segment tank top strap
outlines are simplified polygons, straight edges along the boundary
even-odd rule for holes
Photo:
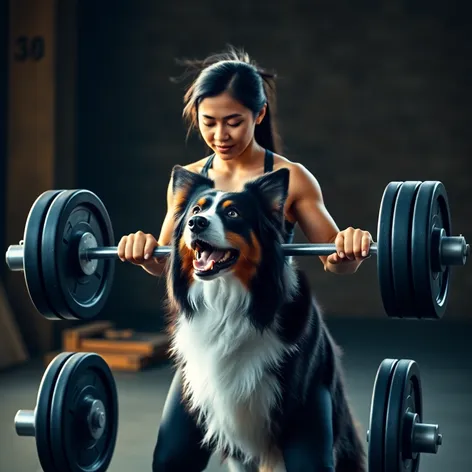
[[[200,173],[202,175],[206,177],[208,177],[208,170],[213,167],[212,166],[213,160],[215,156],[215,154],[214,154],[210,156],[205,163]]]
[[[272,171],[273,170],[274,162],[274,157],[273,152],[267,149],[266,149],[265,153],[264,164],[264,173],[267,173]]]

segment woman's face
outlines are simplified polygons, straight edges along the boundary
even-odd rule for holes
[[[265,113],[265,106],[256,118],[251,110],[245,107],[228,93],[225,92],[217,96],[204,98],[200,103],[198,110],[198,121],[200,133],[208,146],[224,160],[228,160],[237,157],[243,153],[251,142],[253,142],[255,126],[261,122]]]

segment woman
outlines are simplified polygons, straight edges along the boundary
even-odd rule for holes
[[[184,118],[190,123],[189,129],[198,129],[204,141],[213,152],[210,156],[185,166],[188,170],[203,174],[214,180],[216,188],[228,191],[240,191],[246,182],[259,176],[263,173],[285,167],[290,170],[289,192],[285,208],[286,228],[286,243],[292,242],[295,227],[297,223],[310,243],[335,242],[336,252],[328,256],[319,256],[325,271],[341,274],[353,274],[368,255],[372,240],[370,232],[352,228],[340,231],[325,207],[320,186],[316,179],[305,167],[282,156],[275,121],[275,76],[259,68],[246,54],[230,49],[229,52],[211,56],[203,61],[186,62],[200,72],[185,94]],[[203,471],[207,465],[212,451],[199,446],[202,435],[181,402],[180,375],[178,371],[170,388],[162,416],[153,464],[153,471]],[[167,211],[158,240],[152,235],[139,232],[122,237],[118,245],[119,259],[138,265],[153,276],[161,276],[165,267],[165,259],[152,258],[152,253],[157,245],[170,245],[173,226],[172,182],[169,182],[167,193]],[[328,435],[309,445],[310,449],[317,448],[323,466],[315,470],[333,471],[332,445]],[[320,401],[319,410],[322,417],[329,423],[329,406]]]

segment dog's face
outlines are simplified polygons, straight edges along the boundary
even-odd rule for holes
[[[182,262],[182,269],[187,272],[187,276],[200,281],[209,281],[231,272],[245,285],[249,285],[262,261],[264,247],[268,242],[264,238],[280,239],[283,229],[283,209],[287,195],[289,170],[283,169],[267,174],[249,183],[239,192],[224,192],[216,190],[212,181],[200,175],[188,171],[177,165],[173,171],[173,184],[175,203],[175,215],[177,222],[174,234],[174,245],[177,244]]]

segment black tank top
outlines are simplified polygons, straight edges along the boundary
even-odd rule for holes
[[[285,240],[284,242],[288,244],[292,243],[294,236],[295,224],[285,219]],[[273,170],[274,160],[274,156],[271,150],[266,150],[264,160],[264,173],[270,172]],[[215,156],[215,153],[208,158],[203,167],[201,171],[201,174],[208,178],[208,171],[212,168],[212,164]]]

